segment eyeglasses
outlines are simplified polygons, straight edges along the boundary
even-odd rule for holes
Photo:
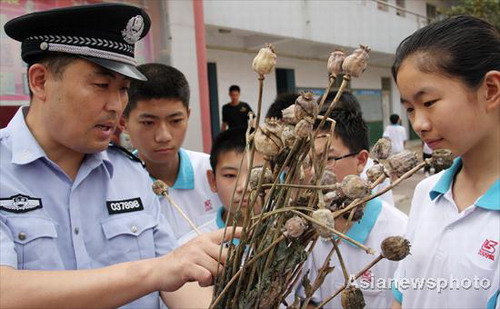
[[[354,152],[338,157],[328,157],[328,161],[332,162],[336,162],[342,159],[352,156],[356,155],[360,152]]]

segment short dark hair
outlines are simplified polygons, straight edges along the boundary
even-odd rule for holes
[[[390,119],[391,124],[398,124],[400,117],[398,114],[391,114],[389,119]]]
[[[282,110],[285,109],[291,105],[295,104],[296,99],[298,98],[299,94],[295,93],[282,93],[277,96],[274,101],[270,106],[267,112],[266,117],[267,118],[271,118],[271,117],[279,119],[283,119]]]
[[[235,91],[240,92],[240,87],[237,85],[231,85],[229,88],[229,92]]]
[[[129,101],[125,109],[124,114],[127,117],[133,109],[137,106],[137,102],[141,100],[160,99],[175,99],[181,101],[186,108],[189,108],[190,91],[188,81],[182,72],[173,67],[158,63],[151,63],[138,66],[137,69],[149,79],[146,81],[132,80],[128,91]]]
[[[338,103],[336,104],[335,109],[341,109],[348,110],[362,114],[362,112],[360,104],[356,97],[352,93],[348,91],[343,91]],[[320,111],[320,114],[325,114],[330,104],[334,99],[338,92],[339,91],[330,91],[327,96],[325,100],[325,104],[323,106],[322,111]],[[317,100],[318,105],[321,102],[322,96],[321,95]]]
[[[219,158],[222,154],[230,151],[234,151],[238,153],[242,153],[245,151],[246,143],[246,128],[232,128],[234,129],[229,129],[222,132],[216,137],[212,145],[210,156],[210,160],[211,168],[215,174]]]
[[[500,36],[498,28],[481,19],[470,16],[460,15],[432,23],[420,29],[402,41],[397,49],[395,59],[391,69],[393,76],[397,83],[397,74],[404,60],[411,55],[426,55],[425,59],[419,59],[418,63],[419,69],[423,72],[439,72],[446,75],[460,78],[470,89],[476,89],[482,81],[485,74],[492,70],[500,70]]]

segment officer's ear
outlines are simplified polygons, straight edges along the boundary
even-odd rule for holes
[[[127,123],[126,119],[124,115],[123,114],[120,118],[120,120],[118,126],[119,130],[123,132],[128,133],[127,128]]]
[[[39,63],[35,63],[29,67],[28,72],[28,80],[30,89],[33,94],[33,98],[35,98],[40,101],[45,101],[47,97],[47,81],[50,74],[48,68],[44,65]]]

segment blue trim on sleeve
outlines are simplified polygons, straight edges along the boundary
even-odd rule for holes
[[[179,151],[179,168],[177,178],[172,188],[175,189],[194,189],[195,186],[194,181],[194,170],[191,162],[189,156],[185,150],[181,148]]]
[[[487,303],[486,309],[495,309],[500,296],[500,291],[496,291],[489,299]]]
[[[391,290],[394,298],[398,303],[402,304],[403,299],[403,295],[397,288],[393,283],[391,286]]]

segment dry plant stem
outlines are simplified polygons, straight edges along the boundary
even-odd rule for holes
[[[334,99],[330,105],[328,109],[324,115],[324,117],[329,117],[329,116],[340,99],[340,97],[344,91],[350,79],[350,77],[346,75],[344,75],[343,80],[339,89]],[[326,120],[327,119],[323,118],[314,133],[314,136],[321,130]]]
[[[309,216],[302,213],[298,211],[293,210],[289,210],[292,212],[303,217],[309,221],[314,223],[330,231],[330,232],[343,239],[350,242],[355,245],[362,249],[367,253],[369,254],[373,254],[374,253],[373,249],[369,248],[340,232],[334,229],[329,227],[318,221]]]
[[[321,111],[322,106],[323,106],[330,91],[336,79],[336,77],[331,74],[329,74],[329,83],[321,99],[318,110]]]
[[[331,240],[333,246],[338,258],[339,262],[341,266],[344,277],[345,283],[343,284],[347,285],[349,278],[348,272],[347,270],[342,256],[338,245],[336,240],[332,239]]]
[[[360,276],[371,268],[384,258],[381,254],[377,257],[360,271],[357,273],[354,279],[358,279]],[[344,286],[339,289],[327,299],[325,300],[317,306],[317,308],[321,308],[324,306],[334,298],[340,293],[347,287],[346,283]]]
[[[374,183],[370,184],[370,189],[373,189],[374,188],[385,180],[386,176],[387,175],[383,174],[382,175],[378,177]]]
[[[338,189],[340,186],[339,184],[325,185],[321,186],[311,185],[288,184],[276,184],[277,187],[294,188],[305,189],[318,190]],[[265,188],[271,187],[274,184],[263,184],[262,187]]]
[[[393,188],[403,181],[405,179],[410,177],[411,176],[426,165],[426,161],[420,163],[415,167],[406,173],[404,174],[389,186],[380,191],[375,194],[370,195],[362,199],[358,199],[353,201],[350,205],[345,208],[338,211],[334,212],[334,216],[335,218],[343,214],[360,205],[381,195],[385,193]]]
[[[187,215],[177,204],[170,196],[166,191],[163,191],[162,194],[169,202],[178,212],[183,218],[191,227],[198,235],[201,235],[201,232],[197,227],[190,219]]]
[[[216,299],[212,303],[209,309],[213,309],[227,292],[233,283],[238,279],[242,272],[242,269],[239,269],[231,279],[226,285],[223,290]],[[285,239],[285,236],[281,236],[272,243],[265,249],[251,259],[246,262],[247,266],[251,265],[252,264],[259,258],[265,254],[270,250],[275,247],[278,243],[284,239]]]

